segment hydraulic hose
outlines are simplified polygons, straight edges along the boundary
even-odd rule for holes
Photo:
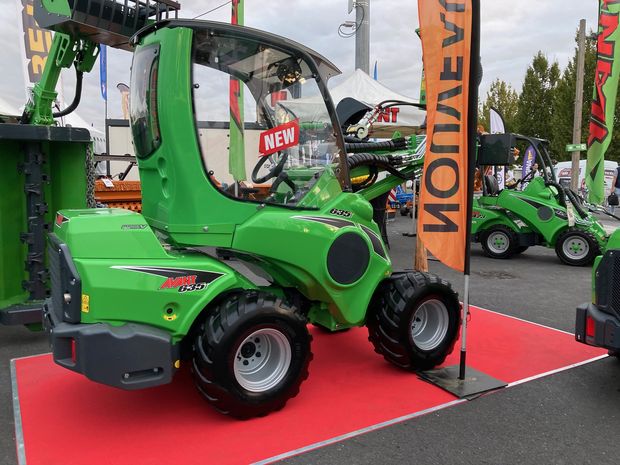
[[[350,156],[347,160],[350,171],[355,168],[361,166],[369,166],[383,169],[393,175],[403,179],[410,179],[395,168],[392,165],[388,156],[368,153],[361,153]]]
[[[565,191],[567,196],[571,202],[582,219],[585,219],[587,216],[587,214],[582,207],[581,204],[575,195],[570,189],[566,189]]]
[[[400,138],[382,142],[353,142],[345,143],[345,150],[349,153],[358,153],[378,151],[390,151],[403,150],[407,149],[407,142],[405,138]]]
[[[75,95],[73,100],[71,104],[63,110],[52,114],[53,117],[56,118],[64,117],[72,112],[77,108],[79,104],[81,99],[82,89],[83,76],[83,72],[78,70],[76,65],[76,86]]]
[[[577,212],[582,219],[584,219],[587,217],[587,213],[583,209],[580,203],[577,199],[573,192],[565,188],[558,183],[553,181],[547,181],[544,185],[555,187],[558,192],[559,197],[559,201],[562,206],[566,208],[567,206],[567,198],[574,207]]]

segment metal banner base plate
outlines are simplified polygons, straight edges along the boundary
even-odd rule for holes
[[[466,368],[464,381],[459,379],[459,366],[455,365],[447,367],[419,372],[417,373],[420,378],[449,392],[459,398],[472,398],[486,392],[506,387],[507,383],[492,377],[484,373],[467,366]]]

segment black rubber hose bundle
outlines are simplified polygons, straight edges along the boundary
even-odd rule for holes
[[[380,168],[402,179],[411,179],[393,167],[389,156],[369,153],[358,153],[360,154],[355,154],[347,158],[349,169],[350,171],[359,166],[368,166],[376,169]]]
[[[407,150],[407,142],[405,138],[399,138],[382,142],[349,142],[345,143],[345,149],[347,153],[358,153],[378,151],[386,151]]]

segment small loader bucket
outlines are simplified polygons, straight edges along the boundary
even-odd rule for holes
[[[75,34],[77,30],[80,36],[87,37],[94,42],[125,49],[129,48],[128,39],[151,21],[157,21],[177,16],[180,6],[177,2],[170,0],[63,0],[52,3],[48,0],[35,0],[35,18],[41,27],[60,32]]]

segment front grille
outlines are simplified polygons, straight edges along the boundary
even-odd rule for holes
[[[596,285],[596,303],[602,311],[620,316],[620,250],[608,250],[603,257],[596,271],[595,283]]]
[[[81,281],[66,245],[61,242],[55,234],[49,234],[49,240],[48,255],[49,259],[51,283],[51,295],[54,313],[59,320],[71,323],[79,323],[81,315]]]

